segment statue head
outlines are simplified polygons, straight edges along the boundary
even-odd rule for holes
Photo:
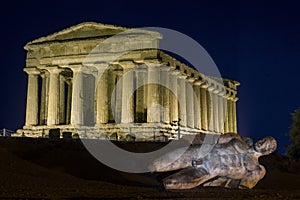
[[[262,154],[263,155],[267,155],[275,151],[277,147],[277,143],[275,139],[273,137],[269,136],[267,137],[266,137],[256,142],[254,146],[255,151]]]

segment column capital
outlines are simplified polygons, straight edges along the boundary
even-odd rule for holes
[[[223,96],[229,100],[231,100],[231,96],[230,92],[227,91],[225,95]]]
[[[134,71],[138,72],[142,72],[146,73],[147,71],[147,66],[145,65],[141,65],[137,66],[135,69],[134,67]]]
[[[200,86],[200,87],[205,89],[208,88],[208,84],[205,82],[203,82]]]
[[[214,91],[215,89],[216,88],[212,85],[208,85],[208,91]]]
[[[134,62],[130,61],[119,61],[121,62],[117,62],[116,64],[121,66],[123,69],[128,69],[126,70],[130,69],[133,69],[136,65]]]
[[[226,97],[226,91],[223,87],[219,93],[220,96],[222,97]]]
[[[237,95],[236,92],[228,90],[227,89],[226,97],[227,99],[235,102],[239,99],[235,96]]]
[[[221,91],[219,87],[214,87],[213,92],[215,94],[220,94],[222,90]]]
[[[99,75],[98,74],[98,70],[94,67],[90,66],[81,66],[83,67],[79,68],[79,72],[80,71],[85,74],[89,74],[95,76]]]
[[[187,77],[188,76],[182,73],[179,73],[181,74],[177,75],[179,79],[186,79]]]
[[[180,71],[179,71],[175,69],[172,69],[168,72],[172,75],[176,75],[176,76],[180,74]]]
[[[171,67],[170,67],[166,65],[162,64],[160,67],[160,70],[163,71],[167,72],[171,70]]]
[[[81,69],[81,65],[73,65],[75,66],[70,66],[70,70],[71,69],[73,73],[78,73]]]
[[[49,73],[56,74],[57,74],[64,70],[65,69],[60,68],[56,66],[50,66],[52,67],[47,67],[46,69]]]
[[[205,81],[199,79],[194,81],[194,85],[198,85],[199,86],[203,84],[204,82]]]
[[[196,78],[194,77],[187,77],[187,81],[190,83],[191,83],[195,82]]]
[[[88,65],[88,64],[85,66],[94,67],[98,69],[98,70],[101,69],[105,69],[109,67],[109,63],[107,62],[99,62],[95,63],[91,64],[93,65]]]
[[[162,67],[158,64],[152,63],[150,64],[146,64],[148,67],[148,71],[156,71],[160,70],[160,67]]]
[[[236,102],[240,99],[238,97],[232,97],[232,101]]]
[[[43,70],[40,72],[40,76],[43,78],[45,78],[49,76],[49,71],[45,70]]]
[[[228,96],[227,99],[231,101],[235,100],[234,99],[234,96]]]
[[[27,67],[22,70],[24,71],[29,75],[39,75],[41,73],[38,69],[34,67],[29,67],[31,68],[28,67],[27,69]]]

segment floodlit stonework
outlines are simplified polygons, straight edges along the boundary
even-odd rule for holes
[[[89,22],[79,24],[48,36],[37,39],[26,44],[25,49],[27,53],[26,66],[24,70],[28,75],[28,83],[25,126],[18,130],[18,134],[30,137],[48,137],[52,129],[58,131],[61,137],[78,136],[99,139],[108,138],[112,140],[163,141],[180,137],[186,134],[204,134],[237,133],[236,107],[238,82],[232,80],[209,77],[182,63],[162,51],[158,50],[159,41],[162,36],[156,32],[147,31],[137,34],[133,33],[121,36],[101,46],[97,46],[106,39],[129,29],[124,27]],[[133,50],[118,57],[113,62],[109,61],[114,54],[139,46],[140,50]]]

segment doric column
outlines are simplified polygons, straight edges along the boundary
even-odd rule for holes
[[[108,72],[106,69],[101,75],[101,77],[99,77],[99,81],[97,83],[96,88],[97,86],[96,109],[96,124],[103,124],[108,123]]]
[[[236,107],[236,103],[238,100],[238,99],[236,96],[234,99],[233,97],[232,108],[233,122],[233,132],[235,133],[239,132],[237,130],[237,116]]]
[[[145,66],[139,66],[139,67],[135,69],[136,91],[135,90],[136,95],[135,110],[135,122],[146,122],[147,119],[146,116],[147,113],[145,112],[147,108],[147,98],[146,100],[147,94],[147,89],[146,91],[147,85],[146,87],[147,79],[147,67]]]
[[[117,76],[114,70],[110,69],[108,72],[107,83],[108,81],[108,95],[107,93],[108,99],[108,121],[109,123],[114,121],[116,116],[114,116],[116,108],[116,103],[117,94],[116,96],[115,86],[117,78],[116,76]],[[116,98],[112,99],[113,95]]]
[[[161,82],[160,89],[161,97],[160,99],[161,103],[160,103],[163,107],[161,115],[162,117],[162,121],[165,123],[169,123],[170,121],[170,106],[169,85],[168,72],[170,69],[170,67],[164,66],[163,66],[159,69],[161,69],[160,76],[160,84]]]
[[[228,132],[232,133],[233,131],[233,121],[232,110],[233,106],[232,108],[232,102],[231,97],[228,97],[227,100],[227,112],[228,128]]]
[[[231,97],[229,101],[230,103],[230,116],[229,114],[230,121],[229,119],[230,127],[230,132],[232,132],[233,134],[234,130],[234,103],[232,97]]]
[[[135,65],[131,62],[122,62],[121,65],[123,67],[122,86],[122,104],[121,119],[121,123],[132,123],[134,120],[133,93],[134,95],[134,71],[133,69]]]
[[[207,89],[208,85],[207,84],[203,84],[199,86],[201,87],[200,89],[201,101],[200,99],[201,103],[201,119],[202,129],[206,130],[207,132],[208,130],[208,112],[207,93]]]
[[[225,121],[224,124],[224,133],[228,133],[230,132],[229,129],[229,105],[228,101],[229,101],[228,99],[230,95],[228,90],[225,90],[225,92],[223,100]]]
[[[181,121],[180,120],[180,125],[183,126],[187,126],[187,121],[186,98],[186,76],[180,75],[178,77],[178,89],[177,94],[179,101],[179,117]]]
[[[176,70],[171,70],[173,71],[169,71],[169,84],[170,90],[169,94],[170,108],[170,121],[173,122],[178,122],[179,115],[178,114],[178,102],[177,87],[178,89],[177,80],[177,76],[180,72]]]
[[[186,101],[187,119],[187,126],[191,128],[194,128],[194,118],[195,114],[194,105],[194,97],[195,95],[193,89],[193,85],[192,87],[194,80],[195,82],[195,78],[188,78],[186,82]]]
[[[227,106],[228,112],[227,110],[228,118],[228,131],[231,133],[237,133],[237,126],[236,109],[236,101],[239,99],[233,94],[229,96],[227,102],[228,105]]]
[[[59,124],[65,124],[66,122],[65,113],[66,115],[65,110],[65,77],[64,79],[63,75],[59,75],[59,85],[60,83],[59,90],[59,95],[60,93],[59,98]]]
[[[224,104],[223,104],[225,120],[223,121],[225,121],[224,124],[224,133],[228,133],[230,132],[229,127],[229,105],[228,94],[226,90],[226,94],[224,96],[223,100]]]
[[[82,69],[80,74],[82,77],[82,90],[81,94],[82,110],[82,124],[85,126],[95,126],[96,120],[96,100],[95,102],[96,96],[96,92],[97,73],[98,73],[96,68],[92,67],[93,66],[84,65]]]
[[[216,88],[214,91],[213,89],[212,95],[212,99],[213,107],[212,105],[213,111],[213,119],[214,127],[214,131],[218,133],[220,132],[219,121],[220,120],[219,117],[219,109],[218,92],[219,92]]]
[[[201,96],[201,86],[200,86],[203,82],[200,80],[196,80],[194,83],[194,94],[195,92],[194,99],[194,113],[195,111],[194,118],[194,127],[197,129],[201,130],[202,128],[201,109],[201,103],[202,105]]]
[[[48,73],[45,72],[41,74],[42,82],[41,94],[40,111],[40,125],[44,125],[47,124],[47,116],[48,108],[47,110],[48,96],[48,88],[49,90],[48,83]]]
[[[115,123],[121,123],[122,117],[122,106],[123,108],[122,99],[123,93],[125,93],[125,90],[123,90],[123,82],[121,79],[124,73],[123,70],[121,70],[117,69],[119,70],[114,70],[112,73],[114,74],[112,78],[112,81],[114,81],[114,86],[112,86],[114,89],[114,95],[115,97],[114,102],[113,101],[111,102],[115,104],[114,105],[114,110],[112,110]]]
[[[220,132],[223,133],[224,133],[225,129],[224,124],[225,126],[225,121],[224,106],[224,100],[223,98],[225,97],[223,97],[225,93],[226,92],[221,92],[221,94],[220,92],[218,96],[219,108],[218,106],[219,110],[219,124]]]
[[[213,109],[214,111],[213,106],[214,105],[213,98],[214,100],[213,96],[213,92],[212,92],[214,88],[212,87],[214,86],[209,86],[207,89],[207,103],[208,125],[208,130],[213,132],[215,130],[214,127],[214,116]]]
[[[36,125],[38,124],[38,77],[40,73],[36,68],[24,68],[24,70],[28,75],[28,83],[27,94],[26,113],[26,119],[25,126]]]
[[[60,87],[59,83],[60,83],[59,77],[59,73],[63,70],[57,67],[48,67],[47,69],[49,72],[49,91],[48,110],[47,125],[54,125],[59,124],[59,103],[60,95],[59,91]]]
[[[71,69],[73,71],[72,86],[72,93],[71,112],[71,124],[74,125],[82,125],[83,121],[83,117],[82,98],[82,74],[80,71],[81,66],[77,65],[79,66],[72,66]]]
[[[66,80],[68,91],[67,94],[67,103],[66,118],[66,124],[70,124],[71,122],[71,112],[72,96],[72,80],[69,76]]]
[[[157,65],[149,65],[148,63],[148,74],[147,101],[147,122],[160,122],[161,120],[161,115],[160,109],[161,111],[160,98],[159,84],[160,78],[160,73],[159,66]]]

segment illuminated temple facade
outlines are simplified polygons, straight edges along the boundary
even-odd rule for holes
[[[207,76],[158,49],[159,41],[162,37],[158,32],[144,31],[138,34],[131,32],[98,46],[111,36],[130,30],[127,28],[90,22],[86,22],[66,29],[42,38],[29,42],[25,47],[27,54],[25,71],[28,75],[28,82],[25,125],[18,130],[18,134],[29,137],[48,137],[52,130],[57,131],[60,137],[84,137],[98,139],[150,141],[164,141],[192,134],[216,134],[237,133],[236,103],[238,81]],[[122,54],[125,50],[131,50]]]

